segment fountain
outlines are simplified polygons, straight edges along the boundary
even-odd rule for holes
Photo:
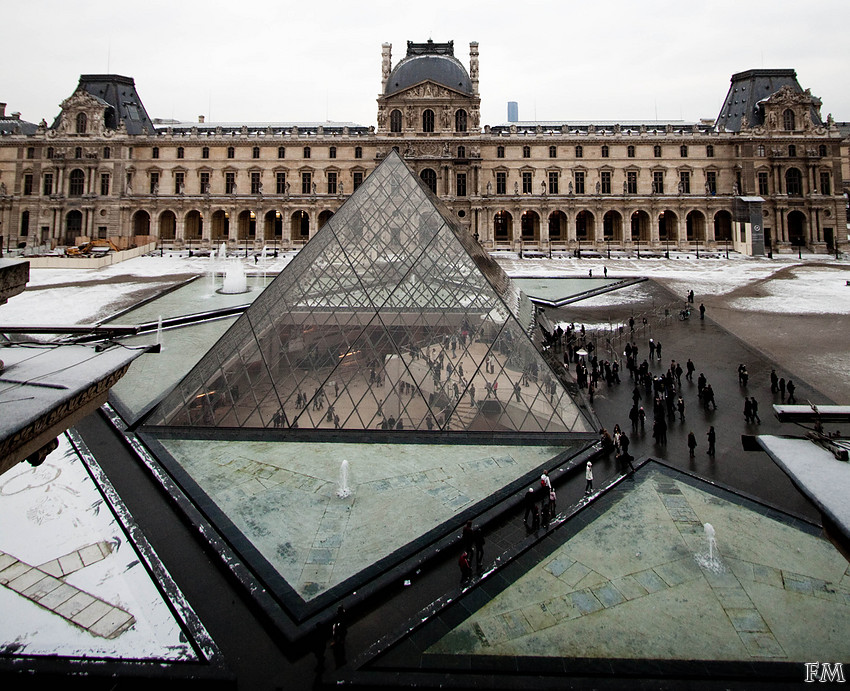
[[[717,551],[717,544],[715,534],[715,530],[710,523],[704,523],[704,533],[707,545],[707,553],[694,554],[695,559],[699,566],[714,573],[721,573],[726,570]]]
[[[224,243],[223,241],[220,246],[219,253],[218,255],[221,260],[225,260],[226,258],[226,250],[227,250],[225,241]]]
[[[349,463],[347,460],[343,460],[340,468],[339,479],[339,488],[336,495],[340,498],[348,498],[351,494],[351,490],[349,484]]]
[[[227,265],[224,280],[222,287],[218,292],[225,294],[236,294],[248,292],[247,278],[243,264],[238,258],[234,258],[226,263]]]
[[[162,350],[162,317],[163,316],[159,315],[156,336],[156,343],[160,348],[160,353]]]

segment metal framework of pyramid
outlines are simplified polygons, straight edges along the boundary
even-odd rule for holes
[[[425,433],[469,432],[592,433],[592,422],[559,381],[527,335],[532,319],[531,305],[477,242],[451,221],[451,213],[427,189],[396,153],[392,151],[342,206],[147,419],[149,425],[199,428],[373,430],[415,430]]]

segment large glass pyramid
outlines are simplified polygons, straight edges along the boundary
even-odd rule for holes
[[[530,304],[481,246],[450,220],[452,214],[435,199],[395,152],[391,152],[350,198],[152,413],[147,424],[200,428],[276,428],[364,430],[413,430],[438,433],[471,431],[549,433],[592,432],[591,421],[570,396],[527,336],[532,320]]]

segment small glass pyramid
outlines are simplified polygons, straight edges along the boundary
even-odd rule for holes
[[[151,415],[147,424],[185,427],[374,430],[415,430],[426,432],[498,431],[548,433],[593,432],[591,422],[562,386],[527,335],[532,321],[531,305],[486,252],[450,220],[451,212],[435,199],[395,152],[391,152],[366,180]]]

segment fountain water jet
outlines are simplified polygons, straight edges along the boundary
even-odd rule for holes
[[[340,498],[348,498],[351,494],[351,490],[349,484],[349,463],[347,459],[342,461],[339,476],[339,488],[336,495]]]
[[[695,554],[694,557],[699,566],[714,573],[721,573],[726,570],[717,551],[717,544],[715,534],[715,530],[710,523],[704,523],[704,531],[707,547],[707,553],[703,553]]]
[[[160,353],[162,350],[162,315],[159,315],[156,336],[156,344],[160,346]]]
[[[234,258],[228,261],[223,285],[219,292],[225,294],[236,294],[248,292],[247,282],[247,278],[243,264],[238,258]]]

